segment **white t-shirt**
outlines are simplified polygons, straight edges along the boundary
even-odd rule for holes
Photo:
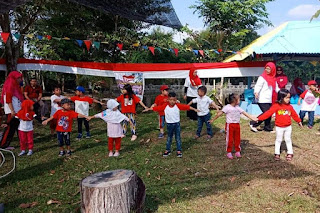
[[[90,115],[89,114],[89,108],[90,106],[88,102],[84,101],[80,101],[76,100],[75,103],[75,112],[82,114],[86,116]]]
[[[31,121],[25,121],[21,119],[19,119],[16,115],[16,118],[18,118],[20,122],[18,128],[18,130],[25,132],[28,132],[33,130],[33,123],[32,119]],[[32,116],[34,117],[38,116],[36,115]]]
[[[50,116],[53,116],[56,111],[62,109],[59,105],[58,103],[54,102],[54,100],[59,99],[61,100],[65,98],[65,96],[59,95],[61,96],[53,95],[51,97],[51,111]]]
[[[191,82],[190,81],[190,77],[187,77],[185,80],[184,88],[185,87],[189,88],[187,90],[187,96],[190,97],[198,97],[198,93],[197,90],[199,86],[192,86]]]
[[[310,90],[307,90],[303,92],[300,96],[302,99],[303,97],[303,101],[301,105],[301,111],[315,111],[316,109],[317,103],[318,105],[319,98],[316,98]]]
[[[165,113],[165,117],[166,123],[175,123],[180,122],[180,109],[176,106],[178,105],[176,105],[172,107],[171,107],[168,105],[167,105],[164,111]]]
[[[258,102],[261,103],[272,103],[272,100],[273,90],[272,86],[269,86],[266,80],[261,76],[258,79],[256,84],[254,88],[254,93],[258,93],[259,95]],[[275,89],[277,93],[279,90],[278,84],[276,82],[276,87]]]
[[[12,97],[12,103],[14,111],[16,114],[19,110],[20,112],[21,106],[21,102],[17,97],[13,96]],[[6,102],[6,96],[4,93],[4,108],[5,114],[11,114],[11,111],[8,104]]]
[[[209,108],[210,104],[214,103],[212,102],[214,101],[209,98],[209,97],[205,95],[206,96],[200,97],[198,97],[192,100],[193,103],[197,103],[197,109],[201,111],[199,112],[197,112],[198,117],[199,116],[203,116],[207,115],[210,111]]]
[[[232,105],[228,104],[229,105],[224,106],[222,110],[226,115],[226,123],[240,123],[240,118],[242,112],[243,114],[244,110],[237,105],[234,108]]]

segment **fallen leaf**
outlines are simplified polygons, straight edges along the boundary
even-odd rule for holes
[[[96,142],[101,142],[101,140],[95,139],[93,140]]]
[[[63,177],[62,180],[61,178],[58,182],[60,183],[65,181]]]
[[[293,192],[288,195],[289,197],[293,195],[295,193]]]
[[[197,172],[193,175],[198,176],[200,175],[200,172]]]
[[[47,203],[47,205],[56,204],[61,205],[61,202],[56,200],[49,200]]]
[[[147,172],[147,176],[149,177],[151,175],[150,172]]]
[[[55,174],[55,170],[50,170],[50,175],[51,175]]]
[[[231,179],[230,177],[230,181],[233,182],[235,181],[236,177],[234,175]]]
[[[309,195],[309,193],[305,188],[302,193],[305,195]]]
[[[19,205],[19,208],[31,208],[37,205],[39,203],[35,202],[31,202],[33,203],[23,203]]]
[[[146,140],[146,143],[148,143],[152,140],[150,138]]]
[[[158,180],[162,179],[161,178],[160,174],[158,177],[155,178]]]
[[[176,199],[174,197],[171,202],[174,203],[176,202]]]

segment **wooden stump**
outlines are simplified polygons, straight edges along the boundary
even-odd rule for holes
[[[138,212],[142,212],[145,199],[145,186],[143,182],[137,175],[134,171],[128,170],[114,170],[94,174],[86,178],[81,181],[81,211],[85,213],[110,213],[121,213]]]

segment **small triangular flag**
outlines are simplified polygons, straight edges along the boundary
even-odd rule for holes
[[[141,46],[140,45],[139,42],[134,43],[132,46],[137,47]]]
[[[33,34],[27,34],[26,37],[31,39],[35,36]]]
[[[94,41],[93,44],[96,49],[99,49],[100,47],[100,42],[96,41]]]
[[[9,37],[10,33],[2,32],[1,35],[3,42],[6,43]]]
[[[198,50],[193,50],[194,54],[197,55],[198,55],[199,50],[198,52]]]
[[[90,50],[91,46],[91,41],[89,40],[84,40],[84,42],[88,51]]]
[[[161,54],[162,52],[162,51],[160,47],[156,47],[155,49],[157,49]]]
[[[123,43],[118,43],[117,46],[121,51],[123,48]]]
[[[210,51],[209,53],[209,50],[205,50],[205,54],[208,55],[209,55]]]
[[[44,36],[49,40],[53,39],[52,38],[52,37],[53,36],[49,35]]]
[[[316,66],[318,62],[316,61],[310,61],[310,63],[314,66]]]
[[[15,33],[13,34],[16,39],[19,40],[19,38],[22,36],[18,33]]]
[[[145,50],[149,49],[148,48],[148,47],[144,45],[144,46],[141,47]]]
[[[81,48],[83,44],[83,40],[76,40],[76,41]]]
[[[220,47],[220,49],[218,49],[218,52],[221,53],[223,51]]]
[[[178,52],[180,51],[176,48],[174,49],[173,49],[176,56],[178,57]]]
[[[155,49],[156,48],[149,46],[151,47],[148,47],[152,54],[155,55],[155,51],[154,53]]]
[[[201,54],[204,58],[204,51],[203,50],[199,50],[200,56]]]
[[[37,35],[37,39],[42,40],[43,36],[41,35]]]
[[[56,37],[52,37],[52,39],[59,41],[61,41],[61,38]]]
[[[214,49],[213,51],[218,54],[220,54],[220,52]]]
[[[106,41],[104,41],[99,43],[108,44],[108,42]]]
[[[174,52],[172,48],[169,48],[169,51]]]
[[[70,38],[68,37],[65,37],[61,39],[65,40],[70,40]]]

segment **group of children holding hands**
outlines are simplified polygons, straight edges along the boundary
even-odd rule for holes
[[[236,94],[229,95],[228,100],[230,102],[221,109],[206,95],[207,89],[205,86],[198,87],[198,97],[194,99],[187,104],[182,104],[178,101],[175,92],[169,92],[169,87],[166,85],[160,86],[161,94],[156,97],[155,102],[150,108],[146,107],[143,103],[134,93],[130,84],[128,84],[123,87],[121,95],[115,99],[110,99],[107,103],[107,109],[93,116],[89,116],[89,105],[93,103],[102,103],[85,95],[85,89],[79,85],[76,89],[76,95],[69,98],[61,95],[61,89],[58,87],[54,88],[54,93],[51,97],[51,117],[41,123],[46,126],[50,121],[51,134],[56,133],[60,150],[58,156],[71,155],[70,140],[70,135],[74,118],[78,120],[78,134],[77,139],[82,139],[82,123],[84,123],[86,130],[86,138],[90,137],[89,123],[90,119],[99,118],[103,120],[107,123],[107,128],[109,157],[116,157],[120,155],[121,144],[121,140],[125,135],[129,125],[131,129],[131,142],[137,139],[135,114],[138,102],[144,108],[144,112],[152,110],[159,113],[159,124],[160,132],[158,138],[164,138],[164,126],[167,125],[167,136],[166,149],[162,156],[166,157],[171,154],[171,146],[174,134],[176,142],[176,153],[177,157],[182,157],[181,139],[180,134],[181,129],[180,124],[180,111],[185,111],[192,110],[197,112],[198,116],[198,127],[195,135],[195,139],[199,138],[204,123],[206,124],[207,130],[207,139],[209,140],[213,137],[213,133],[211,124],[221,115],[226,114],[226,144],[227,158],[233,159],[232,149],[235,149],[235,157],[241,158],[240,133],[240,118],[241,114],[256,122],[265,120],[275,114],[276,135],[275,148],[275,160],[280,160],[280,146],[284,137],[287,147],[287,154],[286,158],[288,161],[292,160],[293,152],[291,137],[292,130],[291,123],[291,117],[302,127],[302,120],[306,111],[309,112],[309,128],[313,126],[312,111],[316,110],[314,105],[310,108],[310,103],[318,103],[319,99],[314,96],[314,92],[318,90],[312,81],[307,91],[300,96],[303,100],[300,118],[290,104],[290,93],[287,89],[282,89],[278,92],[276,103],[267,111],[257,117],[250,115],[240,108],[240,96]],[[19,156],[26,154],[32,155],[33,151],[33,128],[32,121],[35,115],[33,111],[33,102],[29,99],[22,102],[21,110],[15,116],[20,119],[19,131],[19,135],[21,150]],[[215,108],[217,111],[215,117],[211,118],[210,108]],[[71,110],[71,103],[75,102],[75,111]],[[190,107],[192,103],[197,103],[197,108]],[[305,102],[309,104],[307,109],[304,105]],[[118,108],[121,105],[121,113]]]

